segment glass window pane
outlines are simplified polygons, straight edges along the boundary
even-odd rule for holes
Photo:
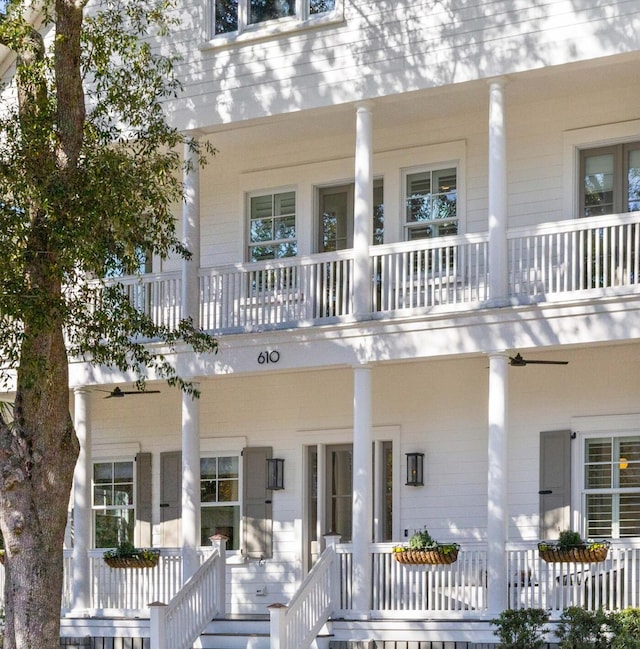
[[[238,31],[238,0],[216,0],[215,5],[215,25],[214,34],[220,34]]]
[[[238,500],[238,480],[220,480],[218,486],[219,490],[218,495],[218,502],[233,502]]]
[[[383,184],[381,180],[379,180],[374,182],[373,199],[374,208],[373,221],[373,245],[379,245],[384,243],[384,203]]]
[[[252,219],[272,217],[273,215],[272,195],[267,195],[265,196],[251,197],[251,217]]]
[[[114,505],[120,505],[124,506],[133,504],[133,485],[119,485],[114,491]]]
[[[200,469],[201,479],[210,478],[215,478],[217,475],[217,458],[202,458],[200,461]]]
[[[286,0],[250,0],[249,7],[249,24],[253,24],[283,17],[295,15],[295,0],[288,1]]]
[[[94,485],[93,492],[93,502],[94,506],[99,507],[104,507],[109,506],[113,504],[112,497],[112,490],[111,486],[106,487]]]
[[[612,532],[612,524],[613,504],[611,495],[595,494],[589,494],[586,499],[587,515],[587,537],[592,538],[603,538],[610,537]]]
[[[614,153],[609,154],[603,154],[585,155],[585,165],[583,182],[585,202],[585,216],[610,214],[614,212],[614,198],[613,194],[614,182]]]
[[[236,456],[229,456],[227,457],[222,457],[218,458],[218,467],[219,476],[227,478],[232,477],[237,478],[239,473],[239,458]]]
[[[270,241],[273,239],[273,219],[256,219],[251,221],[250,228],[250,238],[251,242]]]
[[[289,215],[295,214],[295,192],[287,192],[274,195],[274,213],[276,216]]]
[[[591,463],[596,462],[611,462],[612,458],[612,443],[611,439],[588,439],[586,442],[586,461]]]
[[[628,188],[627,212],[636,211],[640,210],[640,149],[636,149],[629,152],[628,161],[628,170],[627,174]]]
[[[121,543],[125,541],[133,542],[134,536],[134,519],[133,510],[123,509],[108,509],[94,512],[95,547],[100,548],[116,547]]]
[[[111,463],[95,463],[94,466],[94,483],[98,484],[111,483],[113,476],[113,467]]]
[[[133,482],[133,462],[115,462],[114,465],[114,483]]]
[[[640,536],[640,499],[637,494],[620,494],[620,520],[619,524],[621,537]]]
[[[312,15],[332,11],[335,7],[335,0],[310,0],[310,15]]]
[[[215,480],[201,480],[201,502],[217,502],[217,484]]]
[[[275,233],[273,238],[277,240],[295,238],[295,216],[292,215],[280,217],[275,219],[274,227]]]
[[[227,549],[234,550],[239,550],[239,531],[240,513],[239,506],[206,507],[202,508],[201,517],[201,543],[204,545],[209,545],[209,537],[218,534],[224,534],[229,540],[227,543]]]

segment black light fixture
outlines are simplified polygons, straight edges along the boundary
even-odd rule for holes
[[[269,458],[266,460],[267,464],[267,489],[274,490],[284,490],[284,458]]]
[[[407,465],[407,477],[406,486],[424,486],[424,453],[412,452],[414,453],[406,453]]]

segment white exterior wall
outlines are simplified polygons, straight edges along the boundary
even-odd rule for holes
[[[358,0],[344,0],[344,22],[267,38],[251,41],[244,37],[234,44],[217,47],[209,40],[206,3],[186,1],[180,9],[181,31],[172,38],[173,46],[185,57],[181,68],[186,94],[172,106],[172,118],[181,129],[241,121],[263,116],[354,101],[597,58],[637,49],[640,45],[640,14],[635,3],[621,0],[594,7],[590,2],[583,8],[567,0],[554,0],[543,4],[497,0],[472,5],[454,0],[436,5],[426,0],[405,0],[393,3]]]
[[[297,191],[297,227],[299,254],[315,252],[316,240],[314,207],[315,191],[318,186],[354,181],[354,160],[355,109],[350,109],[347,116],[340,112],[334,125],[326,115],[317,120],[328,129],[325,133],[312,131],[305,138],[294,129],[285,141],[267,139],[264,127],[243,130],[241,140],[235,130],[210,136],[219,153],[201,173],[201,246],[203,267],[236,263],[245,259],[247,196],[250,192],[292,187]],[[574,177],[573,161],[566,159],[564,142],[567,133],[594,125],[624,123],[638,118],[634,108],[640,101],[640,86],[616,86],[599,96],[590,91],[523,103],[518,94],[527,83],[523,78],[506,85],[509,228],[576,217],[566,207],[569,195],[576,189],[567,185],[567,176]],[[403,240],[402,168],[460,160],[459,197],[460,232],[483,232],[487,230],[487,118],[488,90],[484,93],[485,106],[471,106],[469,111],[396,125],[379,119],[374,105],[374,178],[384,178],[385,204],[385,242]],[[317,124],[310,115],[306,127]]]
[[[426,525],[437,540],[486,541],[488,357],[476,356],[465,359],[374,364],[372,372],[374,438],[393,439],[397,472],[394,485],[401,502],[394,514],[394,541],[402,542],[405,528],[409,534]],[[275,456],[285,458],[285,491],[273,493],[274,558],[263,564],[230,562],[229,575],[243,587],[230,588],[236,599],[229,605],[259,612],[270,602],[287,600],[293,593],[302,568],[303,489],[302,484],[303,451],[306,444],[351,442],[353,378],[351,368],[299,372],[273,372],[259,376],[231,376],[201,381],[201,450],[239,451],[245,446],[273,445]],[[569,428],[575,416],[627,414],[639,412],[640,394],[636,379],[640,370],[640,348],[637,344],[562,351],[562,359],[571,361],[567,367],[509,368],[509,535],[511,540],[537,540],[539,431]],[[155,535],[159,518],[160,486],[159,453],[180,449],[180,399],[177,390],[163,389],[163,394],[104,400],[95,392],[92,406],[94,447],[104,449],[104,442],[122,447],[138,442],[140,450],[153,453],[153,492]],[[405,452],[425,452],[425,487],[405,487]],[[255,589],[267,585],[267,597],[255,596]]]

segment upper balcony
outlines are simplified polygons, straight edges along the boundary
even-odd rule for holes
[[[508,231],[508,299],[497,300],[490,294],[488,234],[480,233],[373,246],[369,248],[369,318],[391,321],[397,318],[434,312],[454,314],[461,311],[513,304],[575,301],[637,294],[640,282],[640,212],[541,224],[536,226],[515,228]],[[199,270],[199,305],[200,327],[212,333],[239,333],[281,328],[305,327],[364,319],[354,311],[354,250],[336,252],[265,262],[237,264]],[[173,272],[120,279],[132,302],[159,324],[174,326],[181,317],[181,274]]]

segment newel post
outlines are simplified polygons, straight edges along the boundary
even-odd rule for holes
[[[325,535],[325,545],[327,550],[331,550],[333,553],[330,576],[331,603],[332,615],[341,607],[340,588],[341,579],[339,558],[335,548],[340,541],[341,537],[337,535],[328,534],[330,535]]]
[[[150,649],[168,649],[166,642],[166,604],[159,602],[154,602],[149,604],[150,614]]]
[[[268,607],[270,615],[270,649],[288,649],[286,646],[286,630],[285,632],[286,614],[288,607],[284,604],[276,603],[269,606]]]
[[[216,561],[216,590],[215,595],[218,613],[218,617],[224,617],[226,614],[226,545],[228,538],[220,533],[210,537],[211,544],[218,553],[220,558]]]

